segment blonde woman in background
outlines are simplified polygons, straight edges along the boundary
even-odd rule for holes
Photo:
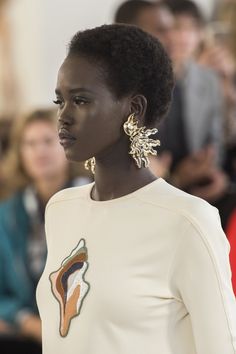
[[[5,188],[10,195],[0,205],[0,345],[2,352],[17,349],[17,353],[21,353],[21,345],[23,354],[27,354],[27,350],[41,351],[40,345],[41,339],[41,325],[35,302],[35,288],[44,267],[46,256],[46,249],[44,229],[44,209],[47,202],[53,194],[63,188],[85,183],[89,181],[88,177],[75,178],[76,174],[65,158],[64,152],[58,141],[56,125],[56,115],[54,110],[46,109],[32,112],[21,120],[15,128],[12,135],[12,146],[5,163],[3,174],[5,174]]]

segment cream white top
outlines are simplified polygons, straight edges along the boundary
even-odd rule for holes
[[[108,201],[92,201],[90,194],[93,184],[66,189],[54,195],[50,200],[46,209],[46,228],[48,255],[45,269],[37,288],[37,301],[42,321],[43,343],[43,354],[205,354],[236,354],[236,304],[231,285],[231,275],[228,257],[229,245],[221,226],[218,210],[202,199],[190,195],[172,186],[160,177],[155,181],[125,196]]]

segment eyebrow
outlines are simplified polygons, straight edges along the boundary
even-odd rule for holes
[[[69,93],[72,94],[81,92],[86,93],[94,93],[94,91],[89,90],[85,88],[81,87],[82,88],[74,88],[69,90]],[[58,89],[56,89],[55,92],[56,94],[60,95],[61,93],[62,92]]]

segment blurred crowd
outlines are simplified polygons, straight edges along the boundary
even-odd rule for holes
[[[150,167],[155,175],[162,177],[175,186],[189,193],[204,199],[219,209],[222,225],[231,246],[230,257],[233,287],[236,295],[236,2],[232,0],[217,1],[211,18],[206,18],[196,3],[190,0],[172,0],[156,1],[130,0],[122,3],[114,15],[114,22],[135,25],[150,33],[161,41],[172,61],[175,75],[175,85],[171,107],[167,116],[158,127],[157,136],[161,143],[156,157],[152,157]],[[56,111],[52,108],[39,107],[22,116],[17,116],[15,108],[18,102],[10,100],[14,87],[14,73],[9,69],[10,77],[4,70],[0,70],[0,349],[2,353],[11,350],[17,352],[36,354],[41,352],[41,327],[35,299],[35,290],[46,260],[46,247],[44,225],[44,210],[49,198],[60,189],[90,182],[93,177],[79,164],[71,164],[65,159],[64,152],[58,141]],[[7,47],[8,39],[7,27],[4,23],[4,10],[7,0],[0,2],[0,61],[5,69],[10,64]]]

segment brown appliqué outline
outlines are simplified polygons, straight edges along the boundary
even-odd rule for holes
[[[85,238],[81,238],[78,243],[76,247],[71,251],[70,255],[65,258],[61,263],[61,265],[57,270],[50,273],[49,276],[49,280],[51,284],[51,291],[54,297],[57,301],[59,303],[60,309],[60,317],[59,332],[61,336],[62,337],[66,337],[69,331],[70,326],[72,319],[80,314],[83,303],[84,300],[88,293],[90,289],[90,285],[84,278],[85,275],[89,266],[89,264],[87,260],[88,259],[88,255]],[[64,307],[63,308],[61,307],[62,303],[60,302],[61,298],[58,298],[54,292],[53,285],[56,289],[61,297],[61,293],[57,290],[57,285],[59,285],[55,282],[59,279],[56,275],[57,272],[58,277],[60,274],[60,286],[62,286],[61,281],[62,276],[66,273],[61,271],[71,261],[76,259],[77,263],[78,261],[86,263],[86,268],[84,272],[81,277],[85,285],[86,283],[87,289],[83,295],[80,305],[78,309],[74,315],[70,316],[68,320],[68,324],[67,328],[65,332],[62,332],[61,328],[62,326],[62,310],[65,308],[66,303],[63,303]],[[84,245],[79,248],[78,247],[81,242]],[[72,256],[73,252],[78,248],[77,252]],[[55,279],[50,279],[54,276],[55,274]],[[82,256],[82,259],[80,259],[80,256]],[[78,257],[77,259],[75,258]]]

